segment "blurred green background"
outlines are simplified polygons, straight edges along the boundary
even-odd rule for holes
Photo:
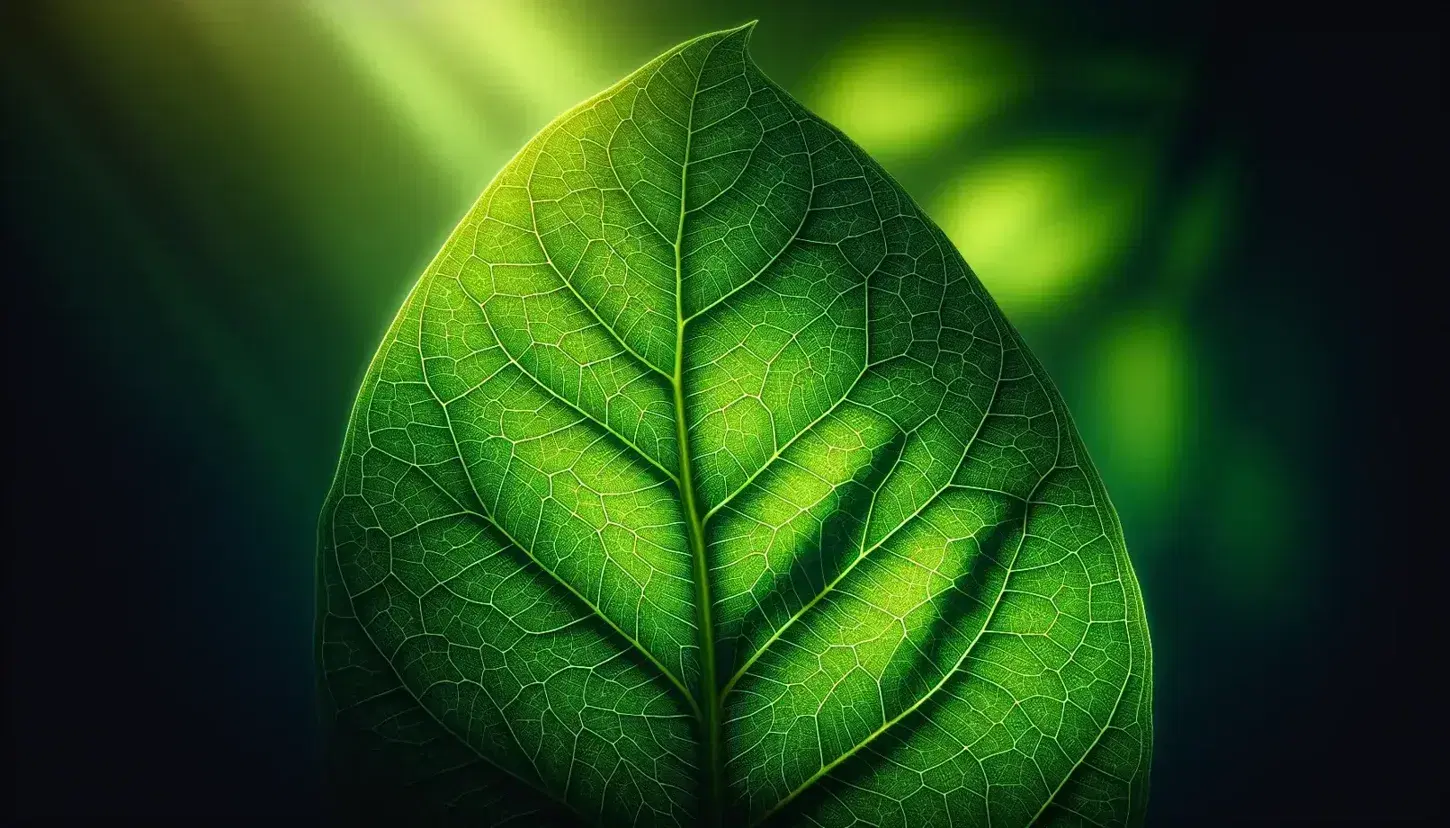
[[[20,813],[160,814],[209,809],[243,815],[311,808],[317,736],[311,697],[313,527],[362,370],[404,295],[460,216],[505,161],[551,118],[682,39],[758,17],[753,54],[770,76],[873,153],[945,229],[1060,384],[1115,501],[1146,598],[1155,649],[1157,741],[1151,822],[1167,825],[1252,818],[1418,816],[1440,806],[1430,767],[1409,753],[1425,720],[1415,706],[1424,606],[1398,596],[1408,537],[1394,534],[1410,444],[1396,448],[1394,338],[1413,353],[1392,312],[1432,219],[1411,203],[1413,182],[1442,178],[1437,37],[1251,36],[1215,28],[1206,7],[1054,2],[714,3],[697,0],[349,2],[69,2],[5,9],[3,47],[10,344],[13,482],[12,704]]]

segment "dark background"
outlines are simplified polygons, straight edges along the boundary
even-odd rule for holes
[[[499,163],[558,110],[483,111],[511,123],[468,176],[420,161],[420,151],[345,62],[342,47],[292,25],[277,3],[239,12],[257,72],[231,75],[175,3],[68,4],[0,10],[4,78],[8,700],[12,810],[23,819],[66,815],[251,817],[315,812],[317,739],[311,640],[313,528],[361,370],[404,291]],[[1145,4],[977,3],[972,6],[831,3],[781,10],[646,3],[570,6],[605,83],[690,35],[761,16],[754,52],[764,68],[794,92],[837,43],[894,17],[978,22],[1042,55],[1132,55],[1139,80],[1163,66],[1178,90],[1159,138],[1153,195],[1132,222],[1140,231],[1115,270],[1066,316],[1012,315],[1063,387],[1119,506],[1145,595],[1155,646],[1156,748],[1149,819],[1153,825],[1431,818],[1444,810],[1443,554],[1444,426],[1434,406],[1447,376],[1438,342],[1446,311],[1430,290],[1447,277],[1440,37],[1424,28],[1400,34],[1241,33],[1196,4],[1167,13]],[[1193,345],[1189,389],[1169,416],[1176,442],[1163,480],[1136,479],[1134,457],[1115,455],[1114,412],[1134,399],[1097,400],[1094,328],[1161,297],[1160,269],[1142,254],[1205,163],[1231,157],[1235,196],[1207,246],[1214,261],[1170,317]],[[1115,101],[1057,83],[1067,63],[1038,75],[1057,111],[1112,115]],[[935,174],[905,159],[886,165],[931,208]],[[1060,129],[1024,116],[1003,143]],[[1233,465],[1248,451],[1273,456],[1272,465]],[[965,143],[951,157],[987,151]]]

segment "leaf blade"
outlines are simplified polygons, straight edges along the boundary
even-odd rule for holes
[[[681,825],[723,810],[750,821],[903,824],[908,812],[964,822],[1129,824],[1141,819],[1151,745],[1151,659],[1141,601],[1112,508],[1056,389],[942,233],[866,154],[768,80],[748,57],[749,26],[686,42],[548,126],[498,175],[418,283],[368,373],[323,522],[339,539],[318,551],[356,623],[320,644],[373,650],[425,715],[475,756],[505,766],[592,824]]]

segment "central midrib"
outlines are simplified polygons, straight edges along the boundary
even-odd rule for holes
[[[684,346],[686,321],[683,309],[682,241],[686,214],[686,178],[690,157],[695,99],[699,86],[699,74],[691,94],[680,178],[679,217],[674,245],[676,337],[672,381],[680,469],[679,480],[685,507],[693,564],[702,663],[699,702],[705,739],[704,799],[701,803],[701,825],[719,826],[723,791],[723,752],[712,611],[702,518],[693,483],[683,387]]]

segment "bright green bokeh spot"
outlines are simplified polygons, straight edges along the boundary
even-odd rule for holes
[[[813,110],[841,129],[873,155],[889,160],[899,156],[928,152],[941,141],[992,114],[1008,98],[1015,85],[1016,60],[1001,43],[941,22],[917,23],[869,29],[842,47],[824,67],[816,94],[809,100]]]
[[[1157,503],[1172,492],[1191,413],[1192,367],[1188,334],[1174,317],[1159,313],[1142,313],[1110,326],[1087,360],[1092,377],[1089,415],[1099,424],[1098,433],[1103,434],[1103,463],[1112,470],[1110,477],[1136,499]]]
[[[1063,311],[1099,278],[1125,249],[1135,231],[1145,183],[1145,164],[1127,153],[1079,144],[1060,144],[1014,149],[971,165],[952,182],[937,202],[942,226],[1007,313],[1034,316]]]

